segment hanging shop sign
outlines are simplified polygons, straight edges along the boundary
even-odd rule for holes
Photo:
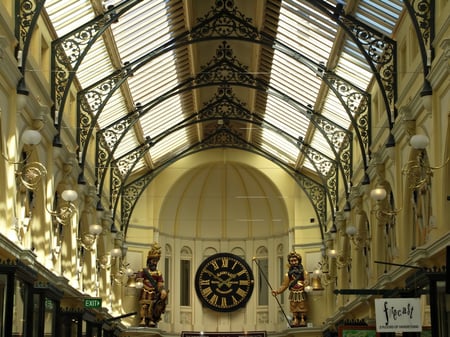
[[[418,332],[422,331],[421,310],[420,298],[383,298],[381,299],[375,299],[376,327],[377,333],[394,332]]]

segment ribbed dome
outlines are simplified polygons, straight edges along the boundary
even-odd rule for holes
[[[161,232],[178,237],[194,237],[206,239],[230,239],[265,238],[287,232],[288,220],[287,212],[283,197],[275,185],[266,175],[254,168],[243,164],[227,161],[209,163],[188,171],[177,180],[167,194],[163,202],[160,215]]]

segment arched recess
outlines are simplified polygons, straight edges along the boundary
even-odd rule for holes
[[[308,177],[303,175],[299,172],[293,172],[291,168],[286,167],[275,158],[271,158],[266,154],[251,151],[246,147],[239,143],[239,139],[234,139],[235,143],[230,143],[227,147],[231,149],[235,149],[252,152],[271,161],[276,165],[280,167],[280,170],[285,170],[299,186],[304,192],[306,196],[309,200],[317,216],[321,239],[323,241],[326,228],[326,210],[325,193],[323,185],[319,184]],[[155,170],[140,177],[124,186],[121,196],[121,220],[122,230],[126,236],[131,215],[141,195],[155,178],[175,161],[170,161],[162,167],[155,168]],[[203,144],[200,145],[177,157],[176,160],[179,160],[191,154],[201,151],[217,148],[224,148],[224,145],[216,146],[207,146],[203,149]],[[228,138],[232,141],[235,136],[223,130],[219,130],[217,133],[212,135],[211,141],[214,141],[214,138]]]
[[[154,185],[150,190],[164,196],[161,201],[158,209],[153,211],[158,217],[154,219],[155,225],[159,226],[159,230],[169,237],[184,238],[190,238],[194,236],[203,240],[252,240],[286,235],[294,222],[295,206],[293,195],[287,194],[286,187],[291,188],[291,184],[285,182],[279,178],[279,174],[272,174],[275,165],[267,162],[254,156],[246,155],[252,163],[246,164],[241,151],[227,150],[222,151],[212,150],[199,152],[180,160],[164,170],[164,174],[154,181]],[[186,164],[194,166],[189,169],[183,169]],[[146,199],[151,198],[152,193],[146,195]],[[240,157],[238,161],[233,160],[236,156]],[[207,155],[207,159],[200,158]]]
[[[428,242],[430,233],[433,228],[433,213],[431,201],[432,195],[432,173],[426,149],[417,149],[411,148],[409,156],[409,160],[403,168],[403,173],[406,177],[405,182],[405,200],[407,223],[411,223],[411,236],[409,239],[411,251],[427,243]]]

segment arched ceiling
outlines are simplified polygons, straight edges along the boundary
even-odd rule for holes
[[[264,238],[285,235],[288,231],[289,219],[284,196],[272,180],[261,171],[251,166],[237,162],[229,161],[212,161],[188,170],[173,183],[169,191],[165,194],[158,220],[160,232],[172,237],[190,238],[194,237],[213,240],[248,239]]]
[[[95,153],[95,182],[99,191],[108,191],[101,196],[102,203],[115,211],[121,207],[121,225],[127,226],[133,206],[142,191],[159,172],[179,158],[209,147],[233,147],[260,154],[285,168],[307,192],[322,224],[339,206],[338,187],[348,195],[356,157],[364,170],[370,157],[370,96],[366,89],[377,84],[383,97],[389,129],[395,117],[395,28],[406,4],[399,0],[349,0],[345,3],[333,0],[126,0],[122,1],[78,0],[46,0],[43,8],[55,30],[56,38],[52,44],[52,94],[55,104],[52,111],[57,129],[62,133],[70,86],[77,86],[78,159],[83,170],[89,153]],[[61,141],[59,133],[53,141],[57,147]]]

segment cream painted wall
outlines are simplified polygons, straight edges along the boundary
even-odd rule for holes
[[[317,220],[312,223],[310,219],[317,219],[311,204],[301,189],[286,172],[271,162],[252,153],[230,149],[220,149],[201,152],[178,161],[154,179],[140,199],[133,212],[127,234],[127,243],[132,254],[132,264],[136,265],[136,256],[141,256],[143,267],[147,250],[151,242],[158,241],[162,247],[170,247],[171,270],[162,270],[170,276],[168,309],[160,325],[163,330],[202,330],[206,331],[245,330],[276,330],[287,326],[275,300],[269,296],[269,306],[258,306],[257,283],[252,298],[244,310],[225,314],[220,314],[202,307],[192,285],[190,307],[180,307],[178,299],[180,285],[178,275],[180,255],[188,249],[192,266],[191,275],[193,280],[197,266],[211,251],[224,252],[240,251],[254,270],[256,281],[259,282],[258,267],[251,260],[261,251],[267,251],[269,262],[269,283],[278,288],[281,276],[278,271],[286,269],[286,256],[295,241],[298,252],[304,256],[312,252],[319,256],[322,242]],[[324,311],[320,309],[324,296],[311,297],[311,322],[318,326],[325,318]],[[124,296],[126,307],[136,305],[136,297]],[[166,252],[164,248],[159,268],[163,269]],[[289,315],[287,296],[284,301],[284,310]],[[232,173],[221,175],[226,169]],[[240,233],[239,225],[246,228]],[[173,225],[168,219],[179,222]],[[237,223],[235,214],[242,221]],[[245,191],[251,198],[245,198]],[[280,256],[279,245],[283,248]],[[177,190],[178,185],[184,187]],[[254,218],[261,220],[252,222]],[[130,319],[130,324],[136,323]]]

